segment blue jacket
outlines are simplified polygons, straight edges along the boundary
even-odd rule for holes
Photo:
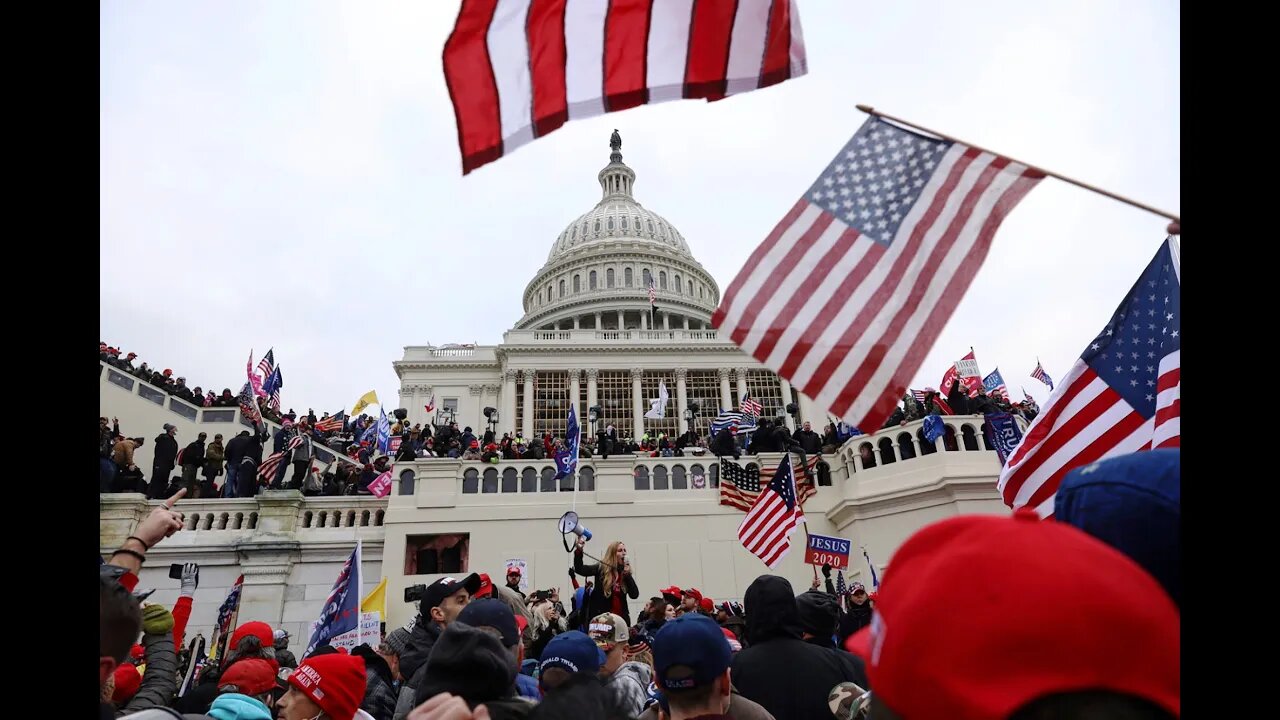
[[[216,720],[272,720],[271,711],[261,702],[251,697],[237,693],[223,693],[214,700],[207,714]]]

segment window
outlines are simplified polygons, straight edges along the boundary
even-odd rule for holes
[[[562,436],[565,430],[565,421],[568,411],[568,372],[539,371],[535,379],[533,395],[534,406],[533,411],[533,436],[540,439],[544,433],[549,432],[556,436]],[[580,387],[586,384],[580,382]]]
[[[615,272],[612,268],[608,268],[606,272],[606,284],[607,288],[615,288]]]
[[[572,284],[574,294],[581,292],[581,280],[580,275],[576,274],[573,277]]]
[[[558,284],[559,297],[564,297],[566,293],[566,284],[565,280],[561,279]]]
[[[704,296],[703,286],[699,283],[698,289],[698,293],[699,299],[702,299]]]
[[[688,402],[695,402],[699,404],[699,411],[691,426],[705,439],[708,432],[710,420],[715,418],[720,407],[720,386],[718,374],[715,370],[688,370],[686,384],[686,396]],[[679,412],[683,413],[684,408],[678,408]],[[669,391],[673,385],[668,384]]]
[[[612,216],[607,219],[607,227],[610,232],[614,229],[614,220]]]
[[[571,239],[576,238],[577,232],[577,226],[572,227],[571,235]]]
[[[621,229],[625,231],[628,230],[628,220],[625,216],[621,218]]]
[[[546,287],[546,298],[549,302],[552,298],[552,286],[550,282]]]
[[[406,537],[406,552],[404,570],[405,575],[423,575],[446,574],[455,575],[468,572],[469,558],[469,534],[464,533],[456,534],[426,535],[410,535]]]
[[[633,287],[633,270],[629,267],[624,269],[624,283],[625,287]]]
[[[615,425],[618,440],[632,436],[633,430],[631,390],[632,384],[629,371],[610,371],[600,370],[597,383],[598,401],[603,413],[597,427],[606,427],[610,424]]]
[[[761,417],[773,418],[784,414],[784,403],[782,399],[779,380],[775,374],[766,370],[748,370],[746,380],[748,392],[752,399],[762,404]]]
[[[594,224],[594,231],[598,233],[601,229],[601,224],[599,219],[597,219]]]
[[[645,418],[643,425],[644,432],[655,442],[659,434],[665,434],[673,446],[679,433],[678,426],[678,417],[684,410],[678,406],[675,393],[671,393],[663,419]],[[669,392],[677,386],[673,370],[656,370],[646,369],[642,378],[642,396],[643,404],[647,411],[651,401],[658,398],[660,382],[665,384]]]
[[[692,296],[694,291],[693,288],[693,281],[689,279],[688,284],[688,293],[691,297]]]
[[[441,406],[443,410],[456,413],[458,409],[458,398],[454,397],[455,398],[444,398]]]
[[[597,271],[593,270],[589,274],[589,289],[593,290],[597,289],[598,282],[597,277]]]
[[[649,269],[646,268],[642,270],[643,283],[643,287],[648,287],[652,280],[652,275]]]
[[[678,294],[683,289],[681,278],[679,274],[674,274],[673,279],[673,283],[674,289]]]
[[[665,271],[659,271],[659,288],[663,290],[667,290],[667,276]]]
[[[654,232],[654,226],[652,220],[648,220],[647,223],[648,232],[651,234],[655,233]]]

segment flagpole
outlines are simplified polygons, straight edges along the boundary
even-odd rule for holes
[[[1025,166],[1029,169],[1110,198],[1168,219],[1172,221],[1166,229],[1169,234],[1180,234],[1180,218],[1176,215],[1084,182],[1004,155],[1009,159]],[[964,144],[977,150],[995,155],[1003,155],[982,147],[895,116],[878,111],[871,106],[857,103],[856,108],[870,115],[883,118],[933,135],[944,140]]]

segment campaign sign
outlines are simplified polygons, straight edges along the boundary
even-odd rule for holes
[[[808,536],[805,557],[805,563],[817,566],[829,565],[834,569],[843,569],[848,567],[851,545],[849,540],[833,537],[812,534]]]

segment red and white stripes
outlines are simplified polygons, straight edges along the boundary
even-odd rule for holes
[[[573,120],[668,100],[702,98],[713,100],[782,82],[806,73],[804,45],[794,0],[464,0],[443,55],[445,74],[456,115],[465,174]]]

